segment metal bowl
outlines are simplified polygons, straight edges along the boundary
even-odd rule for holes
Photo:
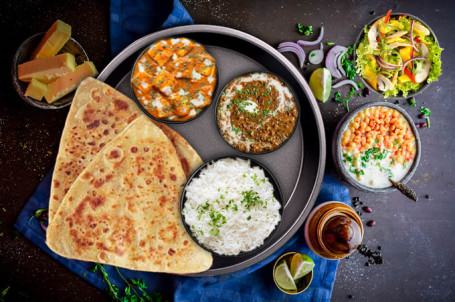
[[[292,295],[296,295],[301,293],[307,290],[311,284],[314,275],[313,270],[309,273],[308,274],[303,276],[302,278],[304,279],[300,286],[294,291],[290,290],[286,290],[280,287],[277,282],[274,275],[275,270],[277,266],[281,261],[282,260],[287,260],[287,258],[291,258],[293,255],[299,253],[297,252],[289,252],[282,255],[276,260],[272,271],[274,283],[279,290],[286,294]]]
[[[277,180],[270,170],[265,166],[253,158],[240,156],[222,156],[224,157],[219,157],[207,162],[199,167],[188,179],[182,191],[180,203],[180,213],[182,221],[186,231],[193,240],[200,246],[204,249],[210,252],[219,256],[229,258],[236,257],[240,257],[247,256],[259,251],[268,245],[275,238],[273,238],[280,225],[283,218],[283,207],[284,209],[283,197],[281,189]],[[257,167],[261,168],[264,172],[265,176],[268,178],[274,189],[274,197],[277,199],[281,206],[279,211],[281,219],[280,220],[274,229],[264,241],[261,245],[249,251],[241,252],[236,255],[228,255],[220,254],[207,247],[198,240],[193,234],[189,226],[186,224],[184,214],[183,216],[183,211],[186,200],[186,189],[193,179],[198,177],[202,170],[210,164],[223,159],[237,159],[237,158],[250,161],[252,167]]]
[[[236,150],[245,154],[258,155],[270,153],[275,151],[283,147],[291,138],[294,134],[298,126],[301,116],[300,103],[294,91],[290,85],[278,75],[270,72],[257,71],[255,72],[248,72],[241,75],[237,76],[228,82],[218,93],[216,98],[215,117],[215,122],[218,132],[225,142],[231,147]],[[293,129],[290,134],[288,138],[284,141],[279,146],[274,149],[261,152],[252,152],[242,151],[238,149],[225,140],[223,136],[220,128],[218,122],[218,105],[220,101],[222,94],[231,83],[237,78],[246,76],[254,73],[267,73],[272,75],[277,78],[285,84],[291,92],[297,107],[297,117]]]
[[[69,106],[73,99],[74,91],[50,104],[43,100],[36,100],[25,95],[28,83],[20,81],[18,78],[17,66],[25,62],[29,61],[32,53],[36,48],[43,37],[45,33],[39,33],[30,37],[21,44],[14,55],[11,70],[11,78],[13,86],[20,97],[27,103],[35,107],[43,109],[60,109]],[[71,37],[65,44],[59,52],[60,53],[70,53],[74,55],[78,65],[89,59],[85,51],[79,43]]]
[[[137,104],[140,109],[149,117],[154,120],[162,123],[171,124],[182,124],[190,122],[196,119],[200,116],[210,108],[213,102],[214,97],[216,94],[219,84],[219,77],[218,68],[215,57],[207,51],[208,50],[204,47],[205,51],[211,55],[215,62],[215,68],[216,74],[215,72],[216,81],[214,89],[212,94],[212,98],[210,103],[208,106],[204,107],[202,111],[192,118],[184,121],[174,121],[165,119],[161,119],[154,116],[145,109],[142,104],[138,99],[135,92],[132,81],[135,66],[139,60],[147,50],[150,46],[156,43],[161,40],[172,38],[184,38],[179,36],[168,36],[170,37],[163,38],[155,41],[148,46],[143,49],[140,53],[135,61],[131,70],[130,81],[131,90],[133,95],[133,99]],[[199,44],[204,45],[192,39],[185,37],[187,39]]]
[[[392,186],[384,188],[374,188],[368,187],[359,183],[346,168],[343,164],[341,145],[342,134],[347,125],[356,114],[367,108],[379,106],[393,108],[402,114],[409,124],[415,137],[416,143],[416,154],[412,165],[408,173],[399,181],[402,183],[407,183],[411,178],[416,170],[420,160],[421,154],[421,142],[419,134],[411,117],[405,110],[398,106],[387,102],[373,102],[362,106],[344,116],[335,129],[332,141],[332,154],[335,165],[338,171],[349,184],[361,190],[374,193],[388,193],[396,190],[396,188]]]
[[[371,21],[364,27],[363,27],[359,34],[355,43],[354,58],[355,63],[357,56],[357,49],[360,43],[364,38],[365,34],[363,28],[369,28],[378,20],[384,16],[384,15],[376,18]],[[388,97],[391,99],[396,99],[405,100],[415,96],[423,92],[432,83],[429,83],[425,80],[422,87],[418,90],[414,92],[410,93],[405,97],[403,96],[401,92],[396,96]],[[434,32],[428,24],[423,21],[419,18],[413,15],[405,13],[392,13],[390,17],[405,15],[410,17],[422,23],[425,27],[429,29],[437,44],[439,46],[438,40]],[[369,88],[372,92],[384,97],[384,94],[376,90],[359,74],[361,80],[365,86]]]

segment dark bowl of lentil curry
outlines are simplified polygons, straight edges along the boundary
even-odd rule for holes
[[[285,145],[293,135],[298,125],[300,114],[300,106],[291,87],[277,75],[267,72],[249,72],[233,79],[222,89],[217,98],[216,107],[216,123],[220,134],[228,145],[241,152],[249,154],[263,154],[275,151]]]
[[[218,72],[215,59],[207,51],[202,44],[184,37],[172,37],[156,41],[142,51],[133,66],[130,83],[136,102],[141,110],[152,119],[165,123],[184,123],[194,120],[209,108],[218,85]]]

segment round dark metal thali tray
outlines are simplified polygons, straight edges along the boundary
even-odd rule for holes
[[[297,68],[271,46],[255,37],[240,31],[225,27],[209,25],[189,25],[162,30],[144,37],[132,43],[113,59],[99,75],[98,79],[114,87],[131,98],[135,97],[130,84],[130,74],[137,57],[144,49],[157,40],[173,37],[185,37],[200,42],[216,60],[219,72],[218,87],[223,87],[236,76],[255,71],[271,72],[280,76],[291,86],[300,104],[300,122],[292,138],[280,149],[266,154],[249,156],[267,167],[276,177],[282,192],[284,209],[281,223],[271,239],[260,249],[252,253],[237,257],[221,257],[214,254],[212,267],[206,271],[192,275],[195,276],[210,276],[231,273],[258,263],[277,251],[299,230],[312,208],[321,187],[326,157],[326,143],[322,118],[315,99],[308,85]],[[169,126],[181,134],[193,147],[205,162],[221,157],[230,156],[244,156],[244,154],[228,146],[217,131],[214,102],[221,91],[219,89],[214,93],[211,106],[196,119],[184,124],[169,124]]]

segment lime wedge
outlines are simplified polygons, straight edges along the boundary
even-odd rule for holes
[[[332,77],[330,71],[326,68],[317,68],[312,74],[310,78],[309,85],[315,97],[320,101],[324,103],[327,101],[330,96],[332,85]]]
[[[296,284],[295,283],[292,277],[286,261],[283,260],[276,268],[274,272],[274,275],[276,283],[282,288],[286,290],[297,290]]]
[[[290,272],[294,281],[295,281],[306,275],[312,271],[315,265],[313,261],[308,255],[299,253],[297,253],[293,255],[291,262],[291,267]]]

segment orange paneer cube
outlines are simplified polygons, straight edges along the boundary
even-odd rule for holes
[[[160,95],[156,97],[151,99],[151,103],[149,108],[146,109],[154,116],[159,118],[172,116],[173,114],[171,110],[172,107],[168,100]]]
[[[173,87],[176,85],[176,81],[172,75],[172,74],[167,71],[163,69],[159,73],[154,79],[152,83],[153,86],[159,90],[164,94],[168,96],[172,94]]]
[[[158,65],[162,67],[163,66],[169,61],[173,54],[172,50],[165,44],[160,43],[162,44],[155,45],[148,50],[147,53],[154,61],[158,63]]]
[[[175,65],[175,77],[178,78],[190,78],[192,77],[192,73],[194,66],[194,60],[188,57],[181,57],[176,60]]]
[[[193,49],[194,45],[194,43],[190,40],[185,38],[182,38],[178,39],[172,40],[173,42],[177,40],[179,41],[173,45],[174,51],[175,49],[176,54],[182,57],[184,56]]]
[[[213,60],[205,59],[199,59],[198,62],[195,67],[195,70],[199,73],[205,76],[214,75],[215,73],[215,64]]]

